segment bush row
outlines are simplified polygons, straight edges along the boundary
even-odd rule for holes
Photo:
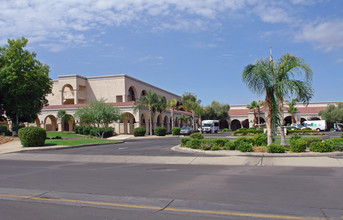
[[[42,128],[38,127],[25,127],[18,130],[18,136],[20,140],[23,147],[30,147],[37,146],[41,146],[45,144],[46,134],[46,130]]]
[[[237,129],[233,134],[234,136],[241,135],[259,134],[262,134],[263,133],[263,129],[262,128],[258,129],[254,128],[239,128],[241,129]]]
[[[75,126],[74,128],[74,132],[77,134],[89,135],[94,136],[100,136],[98,135],[104,133],[103,138],[105,138],[113,136],[114,128],[110,127],[100,128],[89,126],[82,125],[78,126]]]

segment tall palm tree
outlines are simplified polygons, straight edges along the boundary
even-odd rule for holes
[[[181,98],[182,105],[178,107],[181,108],[192,113],[192,123],[193,129],[196,129],[195,120],[195,112],[196,110],[200,104],[201,100],[197,100],[197,98],[194,94],[190,93],[185,93]]]
[[[257,107],[258,121],[258,126],[260,129],[261,125],[261,120],[259,119],[261,119],[260,115],[261,113],[260,109],[261,110],[260,108],[264,106],[264,101],[263,100],[259,100],[258,102],[257,100]]]
[[[136,110],[140,108],[144,108],[148,109],[149,115],[149,132],[151,136],[152,134],[152,120],[153,116],[157,111],[162,112],[166,107],[166,103],[165,99],[161,96],[152,91],[148,91],[139,101],[135,101],[134,104],[134,109]]]
[[[281,127],[281,144],[285,144],[283,128],[283,98],[286,96],[295,96],[300,102],[308,103],[313,93],[310,85],[310,81],[312,78],[312,72],[309,66],[303,62],[300,58],[288,54],[285,54],[275,63],[267,58],[258,60],[253,64],[246,66],[243,71],[242,78],[250,90],[257,93],[259,95],[265,94],[266,122],[268,141],[268,145],[273,142],[273,132],[279,124],[281,114],[282,118]],[[305,73],[305,81],[295,79],[296,74],[301,74],[303,69]]]
[[[199,104],[195,110],[195,114],[198,115],[199,121],[198,125],[200,128],[201,133],[202,131],[202,116],[205,112],[205,109],[201,106]],[[193,129],[195,129],[194,127]]]
[[[278,108],[280,113],[281,141],[280,145],[286,145],[285,139],[284,126],[283,106],[284,102],[284,97],[296,97],[296,99],[302,102],[307,104],[312,97],[313,93],[310,85],[313,75],[311,68],[300,58],[287,53],[282,56],[274,66],[275,70],[276,79],[274,89],[275,87],[275,93],[278,100]],[[304,75],[302,80],[298,80],[298,76]]]
[[[171,125],[173,129],[175,125],[174,120],[174,110],[176,110],[177,106],[177,100],[174,98],[170,99],[167,102],[167,106],[171,111],[171,115],[172,123]]]
[[[251,103],[247,105],[247,108],[251,110],[253,110],[254,118],[254,125],[257,124],[257,119],[256,115],[257,103],[256,101],[252,101]]]
[[[290,102],[285,101],[287,102],[285,103],[289,105],[287,106],[289,106],[287,110],[291,115],[292,120],[292,124],[296,123],[295,122],[295,114],[298,110],[295,106],[297,100],[296,99],[292,99],[292,101]]]

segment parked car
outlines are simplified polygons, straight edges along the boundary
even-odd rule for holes
[[[306,128],[306,127],[300,124],[291,124],[290,128],[291,126],[291,130],[295,130],[293,129],[298,128],[302,130]]]
[[[192,127],[182,127],[180,131],[180,134],[183,135],[189,135],[193,133],[194,131]]]

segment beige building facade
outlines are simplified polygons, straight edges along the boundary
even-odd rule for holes
[[[120,75],[116,75],[91,77],[86,77],[78,75],[71,75],[59,76],[58,79],[53,81],[53,86],[52,93],[47,96],[49,102],[49,106],[43,108],[35,123],[30,125],[35,125],[44,128],[48,131],[72,131],[75,125],[84,124],[77,119],[72,119],[67,123],[61,123],[57,118],[57,112],[62,109],[66,110],[67,114],[73,116],[79,107],[85,106],[90,102],[102,99],[120,109],[124,116],[123,119],[112,124],[109,126],[114,127],[116,134],[132,134],[133,129],[137,127],[145,127],[148,134],[149,130],[149,119],[152,120],[153,129],[158,126],[165,127],[169,133],[172,125],[171,112],[168,108],[161,113],[158,112],[150,119],[147,109],[140,109],[135,111],[133,106],[135,101],[137,101],[149,91],[153,91],[164,98],[166,101],[174,98],[180,101],[180,96],[124,74]],[[179,117],[183,115],[189,116],[190,113],[182,111],[174,111],[174,122],[175,126],[183,126],[191,124],[190,120],[186,122],[180,121]]]

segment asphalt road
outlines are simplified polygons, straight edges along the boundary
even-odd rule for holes
[[[313,217],[324,219],[340,219],[343,215],[342,192],[343,170],[338,168],[259,167],[221,166],[158,165],[136,164],[106,164],[59,162],[44,162],[0,160],[0,219],[173,219],[306,219]]]

